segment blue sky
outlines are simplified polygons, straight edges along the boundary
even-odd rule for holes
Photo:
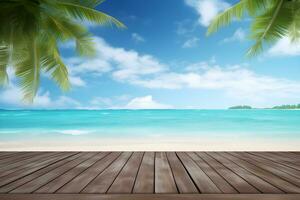
[[[41,86],[33,105],[24,105],[21,100],[22,95],[16,84],[16,78],[10,77],[10,85],[0,89],[0,107],[12,109],[17,108],[38,108],[59,109],[63,108],[80,109],[125,108],[226,108],[233,105],[247,104],[257,107],[266,107],[281,104],[289,104],[300,103],[300,68],[299,64],[300,44],[291,44],[288,39],[284,38],[266,49],[264,53],[255,58],[249,59],[245,57],[245,53],[252,43],[247,37],[251,20],[247,18],[240,22],[236,21],[209,37],[205,36],[208,24],[215,15],[236,2],[227,0],[107,0],[97,8],[117,18],[126,25],[127,29],[122,30],[115,28],[89,25],[89,29],[94,35],[94,41],[98,52],[96,58],[79,58],[74,54],[72,41],[62,45],[62,55],[69,68],[72,87],[70,91],[63,93],[46,75],[42,76]]]

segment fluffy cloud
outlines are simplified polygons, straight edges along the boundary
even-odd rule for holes
[[[184,48],[192,48],[197,46],[199,41],[199,38],[195,37],[193,37],[189,39],[184,42],[182,46]]]
[[[130,79],[131,80],[135,80],[138,76],[149,75],[154,74],[166,70],[166,65],[160,63],[157,59],[150,55],[140,55],[137,51],[131,50],[127,50],[120,48],[113,47],[108,44],[100,37],[96,37],[94,40],[95,46],[98,53],[96,57],[91,59],[81,58],[76,58],[74,57],[65,59],[70,68],[72,74],[79,75],[88,73],[96,75],[100,75],[108,72],[112,72],[112,77],[116,80],[121,81]]]
[[[172,108],[172,106],[164,104],[159,103],[155,101],[151,95],[147,95],[149,96],[139,97],[137,97],[128,102],[128,104],[124,107],[122,108],[129,109],[167,109]]]
[[[197,13],[199,15],[199,19],[198,20],[201,26],[207,27],[216,15],[220,12],[226,9],[230,6],[230,4],[222,0],[185,0],[185,3],[189,6],[193,8]]]
[[[86,82],[79,77],[75,76],[71,76],[73,75],[69,76],[69,80],[72,86],[76,86],[81,87],[86,85]]]
[[[259,99],[286,98],[297,96],[300,91],[300,82],[260,75],[242,66],[236,66],[226,67],[217,65],[214,59],[207,62],[200,62],[183,66],[180,68],[186,70],[177,71],[173,71],[169,66],[162,63],[156,58],[150,55],[143,55],[133,50],[128,50],[121,48],[111,46],[99,37],[94,40],[99,53],[96,58],[90,60],[78,62],[75,58],[72,62],[77,64],[72,65],[72,71],[77,75],[89,73],[95,75],[106,73],[116,81],[146,88],[165,89],[183,89],[185,88],[201,90],[218,90],[224,92],[234,98],[255,99]]]
[[[0,102],[8,105],[25,107],[32,108],[44,108],[48,109],[55,108],[73,108],[81,105],[80,104],[79,102],[69,97],[65,96],[59,96],[59,97],[55,99],[51,99],[50,94],[48,91],[44,92],[39,92],[36,96],[34,100],[33,104],[24,105],[24,102],[22,101],[23,95],[21,90],[12,83],[10,85],[3,89],[0,93]]]
[[[136,43],[145,42],[145,39],[140,35],[136,33],[132,33],[132,36],[131,34],[133,41],[135,41]]]
[[[141,79],[130,83],[149,88],[174,89],[180,89],[187,88],[201,90],[217,90],[222,91],[236,99],[251,99],[254,101],[276,98],[290,98],[297,97],[300,91],[300,82],[292,81],[259,75],[247,69],[236,66],[234,67],[222,68],[218,66],[214,66],[209,68],[205,67],[202,70],[179,73],[173,72],[160,74],[150,79]]]
[[[288,37],[284,37],[278,41],[274,46],[269,49],[268,54],[268,55],[273,56],[296,56],[300,55],[300,42],[291,42],[289,38]]]
[[[246,37],[246,33],[245,32],[242,28],[238,28],[233,34],[231,37],[226,38],[221,42],[225,43],[232,42],[236,42],[236,41],[240,42],[244,41]]]

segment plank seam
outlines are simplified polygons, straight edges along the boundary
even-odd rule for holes
[[[288,180],[287,180],[283,177],[279,176],[279,175],[272,172],[268,170],[264,169],[261,167],[256,165],[256,164],[249,162],[249,161],[242,158],[236,156],[231,153],[228,153],[231,155],[246,162],[255,166],[258,168],[260,168],[260,169],[268,172],[272,174],[278,178],[287,182],[288,182],[293,185],[299,188],[299,186],[293,183]]]
[[[191,180],[198,191],[199,195],[200,194],[202,193],[200,189],[197,185],[193,178],[192,177],[189,171],[186,167],[183,162],[180,158],[177,153],[179,152],[175,152],[176,155],[179,161],[180,161],[184,168]]]
[[[273,184],[267,180],[256,174],[252,172],[246,168],[236,162],[232,160],[227,157],[224,157],[231,161],[235,163],[236,164],[250,173],[254,175],[259,178],[268,183],[274,187],[275,187],[280,190],[284,193],[288,193],[287,192],[277,186]]]
[[[92,179],[77,193],[81,193],[84,189],[85,190],[86,187],[93,181],[101,174],[102,174],[102,172],[106,170],[109,166],[111,166],[112,163],[114,163],[114,161],[120,157],[122,153],[123,152],[117,152],[119,153],[118,157],[117,155],[115,159],[114,159],[101,171]]]
[[[117,178],[121,172],[127,164],[131,157],[132,157],[134,153],[132,152],[128,159],[126,161],[117,174],[114,178],[111,183],[107,189],[104,193],[107,194],[107,193]]]
[[[135,176],[132,188],[130,193],[134,193],[133,192],[136,182],[137,177],[141,167],[141,165],[145,155],[145,152],[142,152],[143,154],[140,162],[139,165],[137,172]]]
[[[70,182],[74,180],[75,178],[79,176],[91,167],[104,158],[111,154],[111,152],[108,152],[105,156],[97,160],[95,163],[88,167],[84,170],[78,174],[68,181],[63,185],[54,191],[53,193],[55,193]],[[95,155],[96,157],[99,153]]]
[[[43,169],[56,163],[59,162],[64,159],[74,156],[75,156],[79,153],[74,153],[76,154],[72,154],[66,157],[60,159],[56,161],[50,163],[46,165],[45,166],[38,169],[30,173],[20,177],[6,184],[1,186],[2,187],[12,183],[13,182],[14,182],[25,177],[30,175],[38,171]],[[35,179],[33,179],[29,181],[9,191],[8,193],[17,188],[33,180]]]

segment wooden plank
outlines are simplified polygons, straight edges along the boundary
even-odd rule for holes
[[[126,194],[109,194],[111,195],[103,194],[7,194],[0,194],[0,200],[300,200],[300,194]]]
[[[12,157],[7,158],[0,161],[0,170],[5,170],[9,168],[9,166],[15,164],[26,161],[27,159],[31,159],[35,157],[41,155],[46,156],[50,153],[38,152],[34,152],[32,153],[21,153],[16,155]]]
[[[272,160],[273,161],[287,166],[297,170],[300,170],[300,167],[297,165],[296,164],[284,161],[281,160],[281,158],[271,153],[261,152],[255,153],[251,152],[252,154],[262,157],[266,159]]]
[[[86,153],[80,153],[80,156],[73,160],[49,172],[25,184],[11,191],[10,193],[31,193],[33,192],[42,186],[46,184],[57,177],[63,174],[74,167],[78,165],[92,156],[96,154],[95,153],[91,153],[90,152]]]
[[[82,190],[82,193],[106,193],[109,188],[122,169],[125,165],[132,154],[131,152],[123,152],[117,159],[113,161],[113,163],[109,166],[93,180]]]
[[[231,161],[226,158],[222,156],[222,153],[214,153],[210,152],[208,154],[217,160],[229,169],[236,173],[237,174],[252,185],[256,187],[260,192],[265,193],[274,193],[274,194],[278,193],[282,193],[284,192],[260,178],[241,167],[237,165]]]
[[[144,153],[138,152],[134,152],[133,154],[128,161],[113,183],[109,189],[107,193],[116,194],[121,193],[123,194],[132,192],[135,180],[141,163],[143,156]]]
[[[300,161],[300,156],[289,152],[273,152],[273,154],[277,155],[283,159],[281,160],[283,160],[294,163],[295,162]]]
[[[108,152],[100,152],[75,167],[66,173],[60,176],[48,183],[42,187],[35,191],[35,193],[53,193],[74,178],[85,170],[87,169],[99,160],[100,160],[108,154]]]
[[[41,154],[37,156],[33,157],[29,159],[23,160],[19,162],[14,163],[10,165],[5,165],[2,169],[0,173],[0,177],[3,177],[11,173],[18,171],[18,170],[27,169],[31,167],[39,165],[41,163],[45,162],[50,158],[58,154],[55,152],[48,154]]]
[[[0,193],[5,193],[9,192],[18,187],[34,179],[39,177],[48,172],[68,162],[75,159],[78,154],[73,152],[65,152],[67,153],[62,153],[58,156],[56,156],[53,160],[47,161],[49,162],[47,166],[46,165],[42,168],[41,168],[36,171],[14,181],[2,187],[0,187]]]
[[[289,182],[294,184],[295,185],[300,186],[300,179],[293,176],[287,173],[286,173],[280,169],[276,168],[276,166],[268,164],[269,163],[263,163],[256,160],[252,160],[254,159],[252,158],[247,157],[247,154],[241,152],[239,153],[234,153],[234,152],[230,154],[234,156],[249,162],[256,166],[261,168],[274,174],[282,179],[286,180]]]
[[[178,193],[176,186],[171,169],[168,162],[165,152],[156,152],[155,155],[155,193]]]
[[[142,194],[150,193],[154,193],[154,163],[155,153],[153,152],[146,152],[144,155],[138,174],[136,178],[135,184],[134,186],[133,193],[144,193]]]
[[[57,157],[54,157],[44,161],[42,164],[32,167],[23,168],[22,170],[19,170],[15,172],[9,174],[0,178],[0,187],[9,183],[16,180],[21,178],[38,170],[55,162],[56,158]],[[60,154],[59,156],[61,156]]]
[[[9,157],[13,157],[12,156],[20,154],[20,152],[1,152],[0,159],[1,160]],[[26,153],[25,151],[24,153]]]
[[[195,153],[189,152],[191,153],[187,153],[196,163],[203,171],[205,173],[209,176],[209,177],[214,183],[223,193],[227,193],[231,194],[238,193],[236,189],[233,187],[221,176],[209,165],[207,164],[205,160],[204,160],[199,156]]]
[[[183,164],[196,185],[198,189],[201,193],[214,194],[218,193],[222,193],[221,191],[212,181],[203,171],[186,153],[181,152],[177,153],[177,154]]]
[[[287,166],[280,163],[275,162],[271,160],[266,159],[262,157],[260,157],[254,154],[248,153],[244,156],[246,156],[250,158],[259,162],[267,163],[269,164],[275,168],[282,170],[287,173],[298,178],[300,178],[300,171],[293,168]]]
[[[7,152],[1,151],[0,154],[0,160],[10,157],[13,155],[15,155],[28,153],[30,152]]]
[[[235,163],[240,166],[244,168],[250,172],[263,179],[273,185],[288,193],[300,193],[300,188],[284,180],[273,174],[254,165],[250,163],[236,157],[235,157],[228,153],[225,153],[222,155]]]
[[[57,191],[55,192],[58,193],[78,193],[80,192],[94,179],[105,169],[116,159],[120,156],[120,152],[113,152],[108,155],[102,159],[98,161],[92,166],[62,187]]]
[[[170,166],[174,176],[175,182],[179,191],[179,193],[190,193],[188,194],[195,193],[199,193],[197,189],[189,175],[179,159],[175,153],[176,152],[167,152],[167,157],[169,161]]]
[[[42,152],[44,153],[36,152],[32,152],[28,153],[22,153],[16,154],[12,156],[7,157],[0,160],[0,171],[2,167],[12,164],[16,162],[20,162],[20,161],[36,156],[34,155],[44,154],[48,154],[45,152],[46,153]]]
[[[240,193],[248,193],[246,194],[253,193],[260,193],[260,192],[246,181],[239,176],[233,172],[216,160],[207,154],[203,152],[198,152],[197,154],[204,160],[213,168],[223,177]]]

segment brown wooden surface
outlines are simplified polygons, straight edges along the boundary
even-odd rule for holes
[[[71,199],[77,194],[76,199],[110,199],[119,199],[121,193],[125,199],[141,199],[145,197],[149,199],[176,199],[175,193],[181,195],[177,197],[184,197],[188,199],[212,199],[222,197],[233,199],[247,200],[256,197],[263,199],[300,199],[300,152],[294,152],[0,152],[0,199],[46,199]]]

